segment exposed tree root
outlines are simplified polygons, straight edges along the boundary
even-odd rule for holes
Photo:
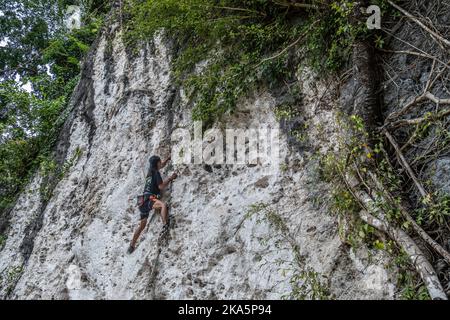
[[[339,174],[344,183],[353,197],[360,205],[362,209],[358,215],[362,220],[378,230],[388,235],[392,240],[396,242],[407,255],[423,281],[432,299],[438,299],[447,300],[447,297],[436,273],[432,266],[413,239],[404,231],[386,219],[384,213],[375,205],[375,201],[365,192],[356,188],[361,183],[371,192],[370,188],[363,179],[358,169],[356,169],[360,181],[354,176],[348,177],[338,166]],[[371,133],[375,132],[375,123],[381,120],[380,85],[376,60],[371,43],[366,40],[359,40],[354,44],[353,59],[352,57],[354,80],[358,87],[354,101],[354,113],[361,117],[365,125],[366,132]],[[430,89],[437,78],[432,79],[435,65],[434,59],[433,66],[423,94],[409,103],[399,112],[391,114],[386,120],[385,124],[406,112],[417,103],[430,98]],[[430,239],[425,232],[420,232],[429,241]],[[355,18],[359,17],[358,8],[355,12]],[[436,244],[439,249],[441,247],[434,241],[430,243]],[[417,230],[421,231],[420,227],[416,224]],[[362,1],[361,6],[368,2]],[[409,13],[408,18],[414,19]],[[374,137],[369,136],[369,140]],[[411,217],[407,215],[412,222]]]
[[[353,107],[353,113],[361,117],[364,122],[367,132],[370,134],[374,132],[376,128],[376,124],[382,121],[381,99],[380,92],[380,68],[375,53],[372,40],[371,38],[357,38],[353,46],[352,58],[353,74],[354,80],[357,87],[354,98]],[[362,13],[369,5],[369,1],[365,0],[361,0],[355,5],[351,19],[355,21],[363,21],[365,18]]]
[[[392,204],[398,209],[404,218],[412,227],[415,232],[431,247],[439,254],[443,257],[446,262],[450,265],[450,253],[446,250],[432,238],[431,238],[425,230],[421,228],[404,207],[400,203],[396,204],[396,202],[394,198],[390,192],[384,188],[380,180],[373,173],[369,172],[369,176],[375,184],[378,189],[382,192],[384,197]]]
[[[448,300],[444,290],[434,269],[420,249],[411,237],[404,231],[401,228],[394,226],[385,219],[383,212],[376,208],[375,204],[371,197],[366,193],[362,191],[356,191],[354,185],[358,184],[357,179],[353,179],[349,178],[340,172],[342,178],[349,191],[358,202],[362,209],[359,213],[359,217],[366,223],[380,231],[385,233],[400,246],[407,255],[426,286],[431,299],[436,300]],[[376,217],[370,213],[370,210],[375,211],[378,217]]]
[[[355,96],[354,109],[354,113],[361,117],[366,125],[367,132],[373,132],[375,128],[375,125],[381,117],[381,111],[379,98],[378,94],[379,90],[379,84],[376,66],[377,64],[374,60],[372,45],[365,41],[363,42],[359,42],[354,45],[353,60],[353,74],[356,81],[359,85]]]
[[[415,242],[402,229],[393,226],[387,222],[377,218],[370,214],[366,210],[362,210],[359,214],[359,217],[365,222],[377,229],[389,235],[404,251],[408,256],[410,260],[421,277],[432,300],[447,300],[447,297],[434,269]]]

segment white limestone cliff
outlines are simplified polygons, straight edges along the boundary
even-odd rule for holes
[[[43,177],[38,172],[19,199],[12,213],[6,242],[0,253],[0,297],[12,299],[241,299],[281,299],[292,291],[291,281],[296,250],[300,254],[304,269],[316,272],[335,299],[389,299],[395,296],[395,272],[385,267],[389,260],[385,253],[364,248],[354,249],[347,247],[339,237],[337,216],[331,214],[326,203],[328,186],[316,173],[318,164],[308,151],[290,147],[286,136],[281,129],[280,146],[283,157],[279,166],[241,165],[171,165],[165,174],[177,169],[181,174],[170,188],[165,198],[175,219],[167,245],[158,253],[157,239],[161,226],[159,219],[154,219],[139,241],[136,251],[130,255],[125,252],[140,217],[134,201],[143,187],[148,158],[155,153],[166,157],[171,149],[171,133],[178,128],[192,129],[191,108],[184,97],[183,90],[174,85],[171,73],[172,49],[162,35],[158,36],[136,56],[129,55],[113,29],[98,39],[86,61],[81,79],[73,98],[73,109],[62,134],[63,157],[66,162],[80,155],[56,186],[48,203],[43,204],[39,191]],[[304,116],[313,124],[308,130],[309,140],[316,149],[323,153],[336,145],[335,117],[329,83],[315,78],[313,74],[305,70],[298,75],[302,92]],[[279,124],[274,112],[277,97],[262,89],[240,102],[235,114],[226,117],[225,125],[234,128],[257,127],[261,125],[278,128]],[[273,211],[288,229],[281,232],[266,215]],[[248,217],[247,213],[257,203],[267,203],[267,208]]]

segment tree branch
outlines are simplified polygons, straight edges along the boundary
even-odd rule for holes
[[[255,68],[259,66],[265,62],[277,58],[283,54],[288,50],[293,47],[301,40],[302,40],[311,29],[319,20],[317,20],[312,23],[311,24],[305,32],[304,32],[293,42],[279,52],[272,56],[267,58],[262,59],[255,67]]]
[[[372,199],[364,192],[356,192],[347,177],[339,170],[340,175],[343,180],[346,187],[360,205],[362,209],[359,213],[360,219],[380,231],[385,233],[400,246],[407,255],[422,279],[432,300],[446,300],[448,299],[445,293],[437,275],[434,269],[421,250],[410,236],[401,229],[391,225],[384,217],[384,214],[378,209],[378,218],[369,213],[369,208],[376,208]]]
[[[399,120],[390,124],[391,129],[392,128],[396,128],[401,126],[412,125],[416,125],[426,121],[432,119],[436,120],[450,115],[450,109],[437,114],[430,117],[422,117],[411,119],[405,119]]]
[[[417,52],[413,51],[405,50],[391,50],[379,48],[376,49],[378,50],[386,53],[401,54],[412,55],[430,59],[434,61],[436,61],[442,64],[447,68],[450,69],[450,66],[437,58],[436,57],[426,53]]]
[[[440,105],[445,104],[445,105],[450,104],[450,98],[443,98],[437,97],[429,91],[440,74],[431,81],[431,72],[428,80],[425,86],[424,92],[419,96],[416,97],[403,107],[400,111],[394,112],[387,116],[385,122],[385,127],[393,118],[397,118],[404,114],[408,111],[415,105],[427,99],[435,103]],[[434,68],[434,62],[433,65]]]
[[[255,13],[263,17],[264,17],[267,15],[263,12],[258,11],[254,10],[248,9],[236,7],[218,6],[211,6],[212,8],[219,9],[227,10],[232,11],[238,11],[242,12]]]
[[[410,223],[416,233],[429,245],[439,254],[445,259],[450,266],[450,253],[447,251],[438,243],[432,238],[431,238],[425,230],[421,228],[404,207],[399,203],[397,204],[394,198],[391,193],[387,190],[376,176],[371,172],[369,172],[369,175],[376,186],[391,203],[397,207],[402,215],[408,223]]]
[[[426,92],[425,95],[425,97],[437,104],[441,104],[439,105],[446,104],[450,104],[450,98],[441,98],[437,97],[431,93],[430,92]]]
[[[410,177],[413,181],[422,197],[427,197],[428,193],[421,184],[418,180],[413,171],[409,165],[406,159],[400,150],[400,149],[394,138],[392,136],[387,130],[383,130],[383,133],[394,148],[399,160],[399,162],[401,165],[407,172]]]
[[[422,279],[432,300],[446,300],[448,299],[434,269],[421,250],[414,241],[406,232],[399,228],[394,227],[387,222],[377,218],[370,214],[366,210],[362,210],[359,215],[362,220],[373,227],[389,235],[404,251],[407,255]]]
[[[388,0],[388,3],[395,8],[401,12],[407,17],[413,21],[426,31],[436,39],[443,43],[447,46],[450,47],[450,41],[446,39],[434,31],[432,30],[424,24],[418,19],[412,15],[407,11],[394,3],[390,0]]]
[[[316,5],[312,4],[308,4],[292,2],[280,0],[273,0],[274,3],[281,6],[288,7],[304,8],[309,9],[316,9],[319,7]]]

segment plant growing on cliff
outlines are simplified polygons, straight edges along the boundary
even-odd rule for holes
[[[43,178],[43,182],[41,183],[40,188],[41,199],[48,202],[53,195],[53,191],[56,185],[69,171],[76,163],[82,155],[82,150],[77,147],[74,151],[72,155],[60,166],[50,157],[45,158],[40,160],[40,173]]]
[[[290,280],[292,291],[288,294],[282,297],[286,299],[305,300],[307,299],[312,300],[330,300],[330,293],[327,287],[323,284],[326,280],[323,276],[316,272],[311,268],[307,268],[307,270],[300,271],[296,270]]]
[[[319,69],[338,70],[348,58],[353,39],[367,32],[364,21],[351,20],[354,5],[352,1],[305,1],[301,4],[295,1],[275,1],[269,0],[247,1],[223,0],[219,1],[205,0],[152,0],[148,1],[126,0],[124,14],[126,19],[125,30],[125,37],[127,44],[139,47],[137,43],[151,39],[156,32],[162,29],[178,42],[181,52],[175,59],[174,70],[177,77],[187,88],[190,99],[194,104],[193,117],[197,120],[203,120],[207,125],[221,118],[222,115],[233,111],[239,98],[261,85],[270,87],[293,80],[301,57],[308,57],[312,65]]]
[[[338,153],[329,155],[322,160],[323,164],[322,169],[324,177],[329,181],[333,181],[336,188],[335,207],[339,213],[352,219],[357,218],[364,222],[363,226],[368,226],[373,230],[381,231],[391,237],[397,245],[397,265],[400,270],[399,285],[404,288],[403,297],[408,298],[427,298],[426,289],[431,297],[441,297],[445,295],[439,282],[438,275],[425,257],[418,261],[415,257],[422,252],[415,241],[409,235],[413,233],[445,260],[449,260],[450,256],[437,239],[433,239],[427,231],[419,225],[414,214],[408,211],[403,204],[402,177],[393,167],[380,137],[376,137],[379,142],[372,148],[365,143],[368,135],[363,126],[360,118],[353,115],[348,122],[343,122],[342,127],[348,133],[341,137]],[[447,204],[445,197],[441,202],[432,201],[431,195],[429,202],[425,201],[423,210],[438,223],[442,216],[436,213],[441,210],[445,215]],[[383,248],[380,243],[370,237],[366,237],[367,231],[360,237],[376,247]],[[352,235],[350,243],[354,243]],[[413,274],[414,269],[419,272]],[[419,273],[422,280],[417,277]],[[422,271],[426,268],[427,272]]]
[[[283,274],[290,272],[290,277],[289,282],[291,286],[291,291],[282,296],[283,299],[290,299],[303,300],[307,299],[320,300],[332,298],[328,288],[328,279],[324,276],[317,272],[312,268],[306,265],[303,257],[300,252],[300,248],[296,240],[291,233],[289,228],[284,218],[274,210],[270,208],[269,204],[260,202],[252,205],[246,213],[245,220],[255,216],[259,224],[264,221],[268,223],[270,227],[274,232],[270,234],[269,238],[260,240],[263,242],[274,241],[277,248],[291,250],[293,257],[292,261],[277,260],[276,263],[281,266],[285,266],[280,269]]]
[[[6,270],[5,269],[1,275],[0,273],[0,283],[5,289],[6,295],[10,294],[16,285],[17,282],[20,278],[23,272],[23,267],[19,266],[15,266],[17,267],[11,267]]]
[[[410,262],[407,254],[403,251],[395,247],[396,256],[394,262],[398,269],[397,284],[400,289],[401,287],[401,298],[405,300],[429,300],[430,296],[427,291],[427,288],[423,284],[421,280],[418,276]]]

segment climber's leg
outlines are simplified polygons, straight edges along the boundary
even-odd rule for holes
[[[138,227],[134,234],[128,250],[128,253],[132,253],[135,249],[136,245],[136,243],[141,233],[145,228],[150,212],[152,208],[152,203],[153,203],[149,196],[147,197],[143,203],[139,206],[140,214],[140,222]]]
[[[135,249],[136,243],[141,233],[144,229],[147,223],[147,218],[143,218],[145,219],[141,219],[139,225],[134,234],[131,242],[129,251],[131,250],[130,254]]]
[[[156,209],[161,209],[161,216],[164,225],[167,224],[168,220],[168,209],[166,204],[160,200],[155,200],[153,204],[153,208]]]

